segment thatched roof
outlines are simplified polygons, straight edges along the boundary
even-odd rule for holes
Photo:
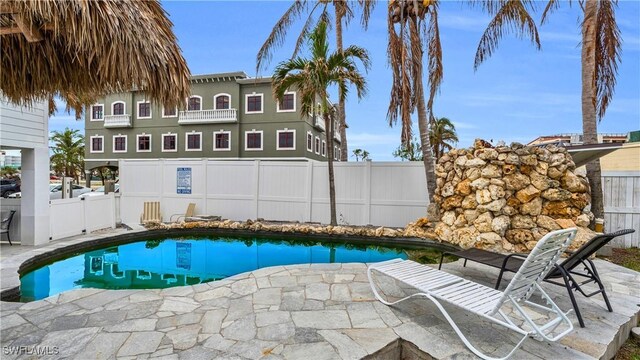
[[[0,5],[0,49],[1,55],[0,88],[2,94],[14,103],[28,104],[36,100],[50,99],[52,95],[59,95],[73,108],[77,110],[104,94],[136,88],[143,89],[150,99],[168,106],[184,106],[185,98],[190,95],[189,71],[172,30],[172,24],[157,0],[98,1],[82,0],[1,0]]]

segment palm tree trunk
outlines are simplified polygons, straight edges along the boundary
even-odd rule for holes
[[[424,96],[423,82],[422,59],[422,51],[413,54],[420,59],[414,63],[414,93],[416,97],[416,101],[418,117],[418,121],[423,159],[425,170],[429,202],[433,204],[433,198],[436,188],[436,179],[434,169],[435,164],[432,152],[432,148],[430,143],[428,117]],[[411,41],[420,41],[415,17],[410,20]],[[412,44],[413,47],[418,44]]]
[[[340,146],[341,152],[340,161],[348,161],[348,147],[346,133],[346,123],[345,104],[345,100],[342,95],[341,91],[340,89],[338,109],[338,129],[341,139]],[[336,45],[338,53],[343,51],[342,26],[342,19],[344,15],[334,0],[336,12],[335,20],[336,34]]]
[[[584,22],[582,28],[582,109],[583,131],[583,140],[584,144],[598,144],[597,133],[596,100],[595,65],[596,46],[597,6],[597,0],[587,0],[584,9]],[[604,218],[603,196],[601,180],[601,169],[599,159],[591,162],[586,165],[587,175],[591,188],[591,210],[594,214],[596,218]]]
[[[328,123],[326,136],[328,163],[329,188],[330,202],[330,225],[337,226],[336,207],[335,181],[334,178],[334,166],[333,137],[334,131],[333,120],[333,116],[329,116],[329,112],[325,111],[324,117]]]

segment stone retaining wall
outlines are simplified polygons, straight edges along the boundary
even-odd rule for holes
[[[453,149],[438,160],[436,168],[437,188],[433,199],[440,207],[440,220],[435,226],[435,232],[440,240],[456,244],[464,248],[474,247],[504,252],[518,252],[531,250],[537,241],[549,231],[576,226],[582,227],[581,233],[589,232],[586,228],[593,216],[588,210],[590,190],[586,177],[575,173],[575,165],[565,148],[552,145],[543,148],[526,146],[516,143],[506,146],[489,147],[485,141],[476,140],[474,147],[466,149]]]

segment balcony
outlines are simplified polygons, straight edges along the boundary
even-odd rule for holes
[[[203,110],[181,111],[179,113],[178,123],[183,125],[190,124],[209,124],[220,123],[237,122],[237,109],[221,109],[219,110]]]
[[[113,128],[132,127],[130,115],[104,115],[104,128]]]
[[[325,120],[323,117],[316,115],[313,119],[314,127],[321,130],[321,131],[325,131],[325,125],[326,127]]]
[[[335,131],[334,134],[334,139],[339,142],[341,142],[341,133],[340,135],[339,131]]]

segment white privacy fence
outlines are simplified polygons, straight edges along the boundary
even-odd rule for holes
[[[636,232],[614,240],[616,246],[623,247],[640,247],[640,172],[603,172],[602,176],[602,180],[604,200],[605,222],[606,231],[613,231],[621,229],[635,229]]]
[[[323,162],[307,161],[218,161],[206,160],[120,160],[119,165],[121,197],[120,216],[123,223],[139,223],[144,201],[160,201],[163,221],[169,221],[172,214],[184,214],[189,203],[195,203],[197,215],[217,215],[234,220],[257,219],[328,223],[330,218],[328,175],[327,164]],[[338,223],[354,225],[404,226],[409,222],[425,215],[428,202],[423,164],[419,162],[365,162],[335,163],[335,180]]]
[[[107,228],[115,228],[116,222],[116,201],[113,193],[110,194],[97,196],[87,196],[84,200],[77,198],[54,200],[50,201],[50,236],[51,240],[87,233],[97,230]]]

